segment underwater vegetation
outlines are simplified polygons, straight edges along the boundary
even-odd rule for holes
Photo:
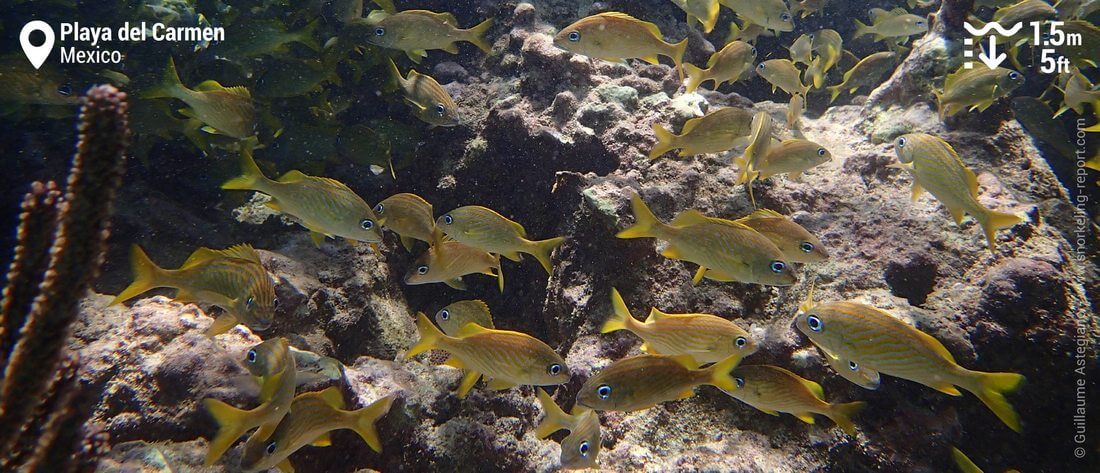
[[[547,471],[591,468],[616,471],[1090,471],[1100,467],[1100,418],[1086,408],[1100,399],[1097,238],[1097,2],[993,1],[652,0],[636,1],[150,0],[92,3],[61,1],[16,3],[0,17],[0,36],[13,36],[28,18],[227,27],[226,41],[125,45],[126,62],[106,67],[48,63],[37,73],[17,54],[1,57],[0,115],[13,124],[0,137],[15,152],[9,190],[60,172],[78,103],[85,106],[73,176],[103,175],[93,193],[36,183],[25,201],[9,284],[0,334],[6,368],[0,404],[0,462],[36,471]],[[995,21],[1062,21],[1083,43],[1058,46],[1067,71],[1040,73],[1043,45],[1027,34],[1008,38],[1001,67],[964,66],[964,23]],[[114,164],[131,155],[125,184]],[[110,82],[81,99],[72,91]],[[76,246],[63,232],[81,230]]]

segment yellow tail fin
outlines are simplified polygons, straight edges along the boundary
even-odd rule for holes
[[[134,276],[134,281],[111,301],[110,305],[112,305],[123,302],[154,288],[165,286],[164,277],[165,271],[157,266],[138,245],[131,246],[131,265]]]
[[[242,174],[223,183],[221,188],[228,190],[255,190],[263,192],[265,185],[269,180],[264,175],[255,162],[253,158],[251,149],[246,146],[241,146],[241,158]]]
[[[830,97],[829,104],[835,101],[842,91],[840,86],[839,85],[835,86],[831,86],[825,88],[830,92]]]
[[[543,421],[539,423],[536,429],[536,436],[542,440],[560,429],[572,430],[573,426],[572,416],[564,412],[552,399],[548,393],[540,388],[536,388],[537,396],[545,415]]]
[[[824,414],[832,420],[848,435],[855,435],[855,427],[850,417],[852,417],[866,406],[866,402],[860,401],[848,403],[838,403],[830,404],[830,409]]]
[[[422,311],[417,314],[417,319],[416,323],[420,339],[405,355],[404,359],[408,359],[419,354],[435,348],[439,341],[446,337],[427,317]]]
[[[871,27],[863,23],[860,20],[856,19],[853,21],[855,22],[856,30],[851,40],[855,40],[865,35],[873,33]]]
[[[649,159],[655,159],[658,157],[675,148],[675,141],[676,135],[662,126],[655,123],[653,126],[653,131],[657,138],[657,142],[654,146],[649,155]]]
[[[698,89],[701,84],[706,80],[707,71],[689,63],[683,65],[687,79],[685,86],[686,93],[691,93]]]
[[[670,45],[671,47],[671,51],[669,56],[675,64],[680,81],[683,82],[684,78],[683,57],[686,51],[688,44],[688,40],[687,38],[675,44]]]
[[[476,46],[484,52],[488,54],[491,50],[491,44],[484,38],[484,34],[493,26],[493,19],[489,18],[477,25],[464,31],[467,33],[466,40]]]
[[[238,439],[254,426],[246,424],[249,411],[236,408],[216,399],[209,398],[203,400],[204,406],[218,424],[218,431],[209,444],[205,462],[206,467],[214,464],[234,443]]]
[[[990,251],[994,251],[996,243],[996,231],[1000,229],[1009,228],[1026,220],[1025,218],[1017,214],[998,212],[991,210],[982,215],[979,221],[983,229],[989,245]]]
[[[984,473],[982,469],[975,464],[968,456],[956,447],[952,447],[952,451],[951,456],[960,472],[965,473]]]
[[[379,436],[375,427],[375,421],[388,413],[395,396],[391,394],[372,403],[368,406],[351,412],[356,421],[353,430],[376,452],[381,452],[382,449]]]
[[[1013,392],[1021,386],[1025,380],[1025,376],[1015,373],[990,373],[970,371],[973,381],[972,385],[961,386],[973,393],[989,407],[999,419],[1015,432],[1021,432],[1022,426],[1018,415],[1004,396],[1005,393]]]
[[[738,365],[741,360],[741,356],[737,353],[717,362],[705,370],[711,375],[708,383],[721,389],[728,392],[733,392],[738,389],[735,380],[730,374]]]
[[[181,92],[186,90],[179,77],[173,58],[169,56],[169,60],[160,83],[145,90],[140,93],[140,97],[145,99],[162,98],[181,98],[184,96]]]
[[[616,234],[616,237],[625,239],[655,237],[654,231],[664,225],[652,212],[646,205],[638,194],[634,194],[631,201],[633,210],[635,217],[635,224]]]
[[[552,274],[551,254],[553,250],[562,244],[566,239],[565,237],[556,237],[550,239],[531,242],[531,246],[529,249],[529,254],[536,258],[548,274]]]
[[[620,294],[616,288],[612,288],[611,297],[613,313],[601,328],[601,333],[608,333],[620,330],[629,329],[635,322],[633,317]]]

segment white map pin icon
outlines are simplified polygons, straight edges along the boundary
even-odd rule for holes
[[[25,25],[22,29],[20,35],[20,42],[25,54],[35,69],[39,69],[51,53],[55,38],[54,32],[48,23],[40,20],[33,20]],[[34,31],[40,31],[45,37],[43,44],[36,46],[31,43],[30,36]]]

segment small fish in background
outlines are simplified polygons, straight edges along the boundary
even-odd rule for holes
[[[866,25],[857,19],[853,20],[856,28],[852,40],[858,39],[866,35],[873,35],[875,42],[897,39],[905,43],[910,36],[926,34],[929,26],[926,17],[911,14],[900,9],[889,12],[881,9],[872,9],[871,17],[872,25]]]
[[[1076,148],[1073,140],[1066,131],[1062,124],[1052,118],[1054,111],[1044,102],[1038,98],[1029,96],[1021,96],[1013,99],[1011,105],[1014,117],[1032,137],[1051,146],[1064,158],[1070,161],[1076,161]]]
[[[296,379],[299,387],[338,380],[344,377],[344,365],[334,358],[322,355],[306,350],[301,350],[292,346],[288,348],[295,361],[297,369]]]
[[[5,87],[0,87],[0,117],[22,106],[32,105],[57,106],[72,106],[80,104],[79,94],[75,93],[72,86],[61,73],[48,66],[44,66],[39,70],[32,69],[25,62],[21,64],[7,64],[6,60],[0,66],[0,77],[3,81]]]
[[[871,54],[861,59],[843,75],[843,79],[840,84],[826,88],[830,94],[830,105],[844,90],[853,95],[861,87],[876,87],[881,83],[883,76],[895,69],[899,55],[894,51],[884,51]]]
[[[496,390],[508,389],[520,385],[548,386],[564,384],[569,380],[570,371],[564,360],[550,347],[543,342],[525,333],[487,328],[471,323],[462,327],[454,337],[444,334],[422,313],[417,313],[417,327],[420,339],[403,357],[407,359],[432,349],[442,350],[451,355],[446,365],[467,371],[457,391],[458,398],[464,398],[482,376],[487,377],[489,389]]]
[[[251,374],[259,379],[261,388],[259,399],[261,404],[254,409],[248,410],[235,408],[220,400],[209,398],[203,400],[203,405],[218,425],[218,431],[210,441],[204,462],[205,466],[211,466],[243,435],[253,429],[257,429],[250,439],[265,440],[270,436],[289,410],[295,394],[297,368],[294,357],[290,353],[287,338],[279,337],[270,339],[252,347],[246,354],[245,366]]]
[[[672,0],[672,2],[683,10],[687,15],[687,22],[690,26],[693,20],[698,22],[702,27],[704,33],[710,33],[716,24],[719,11],[719,5],[718,0]]]
[[[160,98],[174,98],[182,101],[189,106],[180,112],[199,120],[206,124],[204,131],[222,134],[239,139],[248,138],[254,134],[255,120],[256,115],[249,89],[243,86],[225,87],[213,80],[202,82],[193,89],[184,86],[180,80],[173,58],[169,58],[161,83],[141,92],[140,96],[147,99]]]
[[[461,124],[457,106],[446,90],[433,77],[410,70],[405,78],[391,59],[389,63],[391,73],[417,118],[433,126],[440,126],[447,127]]]
[[[843,39],[834,29],[821,29],[811,34],[812,42],[812,50],[816,55],[809,65],[810,66],[804,75],[811,76],[813,88],[821,88],[825,85],[826,73],[839,63],[843,53]]]
[[[584,18],[562,29],[554,38],[554,43],[557,47],[576,54],[613,62],[622,62],[626,59],[637,58],[654,65],[659,64],[658,54],[668,57],[674,62],[681,81],[683,77],[682,59],[688,45],[687,38],[676,44],[665,42],[662,34],[656,24],[639,20],[625,13],[613,12],[606,12]]]
[[[602,447],[601,428],[598,414],[593,410],[577,405],[572,409],[572,414],[565,413],[543,389],[535,389],[545,417],[536,427],[536,436],[542,440],[559,430],[568,430],[570,434],[563,439],[560,446],[561,450],[560,462],[563,469],[577,469],[598,468],[597,458]]]
[[[436,313],[434,319],[444,333],[450,336],[456,336],[461,328],[468,324],[473,323],[483,327],[491,329],[495,328],[490,309],[484,301],[478,300],[465,300],[452,303],[443,308]]]
[[[966,167],[950,144],[935,136],[922,133],[910,133],[897,138],[894,142],[896,153],[900,162],[889,166],[908,171],[913,178],[912,198],[914,202],[926,188],[951,214],[956,224],[961,224],[965,214],[971,215],[983,228],[991,253],[996,249],[996,230],[1011,227],[1026,220],[1022,215],[994,211],[983,206],[978,200],[978,182],[975,173]]]
[[[726,44],[736,41],[742,41],[748,43],[754,43],[759,36],[774,36],[774,34],[760,26],[742,18],[743,25],[738,25],[736,21],[730,21],[729,32],[725,41]]]
[[[961,66],[957,71],[946,76],[943,91],[932,91],[936,98],[939,112],[941,119],[952,116],[965,109],[969,111],[984,111],[1000,98],[1007,96],[1013,91],[1024,83],[1023,75],[1013,70],[999,67],[994,69],[990,69],[986,67],[975,67],[971,69],[966,69]]]
[[[1066,36],[1079,35],[1082,41],[1064,41],[1060,46],[1053,46],[1058,53],[1069,60],[1071,65],[1081,69],[1098,67],[1100,60],[1095,52],[1100,48],[1100,28],[1091,22],[1084,20],[1073,20],[1064,22],[1059,28]],[[1089,5],[1096,10],[1100,10],[1100,3],[1093,1]]]
[[[853,302],[814,302],[811,289],[795,317],[795,327],[810,339],[812,343],[844,363],[859,366],[871,373],[881,373],[916,382],[953,396],[962,395],[956,386],[975,394],[1007,426],[1018,433],[1022,429],[1019,417],[1003,395],[1021,387],[1025,377],[1016,373],[990,373],[969,370],[958,365],[948,350],[936,339],[895,318],[891,314],[871,306]]]
[[[784,0],[719,0],[720,4],[732,10],[738,17],[776,33],[792,31],[794,27],[792,16]]]
[[[322,48],[314,36],[320,20],[314,20],[305,26],[295,31],[288,31],[286,24],[276,19],[254,19],[250,21],[241,22],[233,27],[234,39],[229,41],[223,41],[207,49],[210,54],[235,62],[241,62],[257,57],[288,52],[290,43],[298,43],[315,52],[319,52]]]
[[[412,62],[418,63],[427,55],[427,50],[441,50],[453,54],[459,53],[457,43],[464,41],[473,44],[486,53],[490,52],[491,45],[483,36],[493,24],[493,18],[487,19],[470,29],[460,29],[453,14],[445,12],[440,13],[423,10],[408,10],[392,13],[382,10],[373,10],[365,19],[355,20],[370,26],[367,41],[377,46],[404,51]]]
[[[660,221],[645,204],[636,193],[631,199],[636,224],[616,234],[617,238],[656,238],[669,243],[661,255],[667,258],[691,262],[700,265],[693,278],[693,283],[698,283],[703,277],[722,282],[735,281],[768,285],[787,286],[797,281],[797,277],[779,249],[774,243],[751,228],[736,222],[708,217],[695,210],[685,210],[669,224]]]
[[[769,209],[758,209],[752,213],[735,221],[755,230],[773,242],[777,246],[788,261],[802,263],[813,263],[827,260],[830,256],[821,241],[803,227],[786,216]]]
[[[504,290],[504,279],[499,256],[458,241],[448,240],[444,241],[441,235],[435,237],[429,249],[416,260],[404,277],[404,283],[408,285],[417,285],[433,283],[444,283],[455,289],[464,290],[468,287],[461,277],[471,274],[483,274],[497,277],[500,291]]]
[[[812,52],[813,33],[809,34],[801,34],[788,48],[791,61],[796,64],[800,63],[806,65],[810,65],[812,58],[811,52]]]
[[[793,0],[790,2],[792,15],[797,15],[801,18],[804,18],[815,13],[823,12],[829,0]]]
[[[739,355],[733,355],[708,367],[698,369],[699,363],[689,355],[641,355],[617,360],[588,379],[577,393],[577,404],[598,411],[620,411],[629,412],[647,409],[663,402],[691,398],[694,394],[694,388],[707,383],[729,393],[737,390],[736,383],[730,373],[740,361]]]
[[[753,116],[752,112],[736,107],[723,107],[712,111],[701,117],[693,118],[685,122],[680,135],[676,135],[661,125],[654,123],[653,128],[657,141],[649,155],[649,159],[655,159],[673,149],[680,149],[678,156],[683,157],[700,154],[724,152],[734,148],[745,142],[750,133]]]
[[[951,451],[951,457],[960,473],[983,473],[983,470],[979,467],[964,453],[956,447],[952,446]],[[1008,469],[1003,473],[1019,473],[1019,471],[1014,469]]]
[[[738,389],[727,394],[765,413],[777,416],[782,412],[789,413],[806,423],[815,424],[814,414],[824,415],[834,422],[848,435],[856,435],[855,427],[850,418],[866,406],[866,402],[859,401],[847,403],[829,403],[824,400],[824,391],[818,383],[808,380],[780,367],[768,365],[738,366],[732,373]]]
[[[801,120],[806,108],[805,97],[801,94],[792,94],[791,98],[788,104],[788,109],[786,115],[786,123],[796,137],[802,137],[801,124]]]
[[[465,206],[451,210],[436,220],[435,225],[447,236],[454,240],[504,257],[517,262],[521,261],[521,253],[526,253],[536,258],[547,273],[552,274],[551,252],[565,241],[565,237],[558,237],[542,240],[528,240],[526,231],[522,225],[503,216],[491,209],[480,206]]]
[[[812,168],[828,162],[832,159],[831,153],[824,147],[812,141],[799,138],[791,138],[771,145],[766,153],[753,168],[754,178],[762,180],[772,176],[785,173],[793,180],[799,180],[802,173]]]
[[[620,330],[630,331],[644,340],[641,350],[650,354],[679,355],[689,355],[699,363],[717,362],[732,356],[736,356],[741,359],[756,352],[758,348],[749,333],[732,322],[723,318],[708,314],[667,314],[653,307],[645,323],[635,320],[617,289],[612,288],[611,297],[613,313],[601,328],[601,333],[609,333]]]
[[[432,205],[420,196],[410,193],[398,193],[386,198],[374,207],[375,214],[385,222],[384,228],[397,233],[403,246],[407,251],[411,251],[416,240],[431,243],[435,225]]]
[[[355,410],[344,410],[345,405],[340,388],[333,386],[318,392],[305,393],[294,397],[289,412],[267,439],[246,441],[240,467],[246,472],[257,472],[275,468],[285,472],[295,471],[288,457],[306,445],[321,446],[331,445],[330,432],[343,429],[354,430],[374,452],[381,452],[381,442],[375,426],[376,421],[387,414],[394,400],[392,394],[377,400],[366,407]]]
[[[242,175],[226,182],[220,187],[227,190],[254,190],[270,196],[271,200],[265,204],[269,208],[297,219],[301,225],[310,231],[310,236],[315,245],[320,246],[326,237],[342,237],[349,240],[370,243],[382,242],[381,226],[386,222],[375,215],[370,205],[344,184],[331,178],[310,176],[296,170],[289,171],[277,180],[268,179],[256,164],[248,147],[242,147],[241,152]]]
[[[691,93],[698,89],[701,84],[708,81],[713,81],[715,89],[726,83],[733,84],[753,68],[753,63],[757,54],[756,48],[746,42],[735,40],[725,45],[722,49],[711,55],[706,65],[706,70],[690,64],[683,65],[687,79],[685,85],[686,93]]]
[[[1094,114],[1100,113],[1100,89],[1092,84],[1079,69],[1075,68],[1059,76],[1057,89],[1063,93],[1063,104],[1056,112],[1052,114],[1052,118],[1057,118],[1069,110],[1073,110],[1077,114],[1081,116],[1086,115],[1086,107],[1091,106]]]
[[[152,289],[162,287],[173,288],[177,290],[173,300],[183,303],[191,302],[215,305],[225,310],[215,320],[206,333],[210,336],[224,333],[239,323],[244,324],[255,330],[261,331],[270,328],[274,317],[274,309],[278,304],[271,278],[261,263],[258,254],[250,245],[242,244],[222,250],[203,248],[196,249],[178,269],[163,269],[156,265],[141,248],[135,245],[131,249],[131,263],[135,280],[111,301],[110,305],[124,302]]]
[[[803,84],[801,77],[802,73],[789,59],[772,59],[759,63],[756,67],[756,73],[771,85],[771,89],[774,94],[777,87],[789,94],[800,94],[805,95],[809,90],[809,86]]]

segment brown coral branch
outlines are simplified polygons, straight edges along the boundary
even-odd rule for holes
[[[0,387],[0,470],[15,469],[37,471],[39,466],[32,462],[47,458],[44,454],[21,455],[15,451],[15,445],[27,445],[29,439],[20,440],[20,436],[33,434],[37,451],[48,450],[50,459],[69,458],[54,469],[69,470],[77,459],[70,455],[73,445],[57,445],[54,440],[75,437],[64,429],[84,424],[80,415],[75,423],[65,412],[58,413],[47,410],[36,416],[45,399],[54,396],[48,391],[52,383],[59,400],[70,400],[77,387],[71,379],[66,384],[64,376],[56,377],[71,323],[76,319],[78,302],[98,274],[106,244],[113,201],[121,182],[125,154],[129,141],[126,94],[110,86],[98,86],[89,90],[81,113],[80,136],[64,199],[58,206],[58,216],[48,263],[32,305],[5,366]],[[27,284],[34,277],[10,282],[5,294],[29,294],[33,289],[26,287],[12,287],[13,283]],[[40,228],[41,234],[26,237],[46,239],[51,235],[47,228]],[[53,407],[62,411],[72,410],[70,405]],[[18,248],[16,254],[30,252],[25,248]],[[17,303],[13,296],[11,305],[14,312]]]

